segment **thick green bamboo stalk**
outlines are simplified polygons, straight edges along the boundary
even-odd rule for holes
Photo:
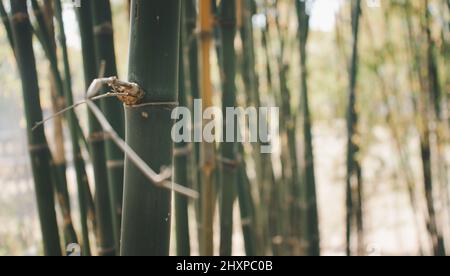
[[[358,43],[361,11],[361,0],[356,0],[351,2],[352,10],[352,36],[353,34],[352,54],[350,66],[349,86],[347,122],[347,131],[348,135],[347,146],[347,170],[346,183],[347,197],[346,201],[347,209],[346,252],[348,256],[352,254],[351,234],[353,227],[353,221],[356,219],[358,243],[358,254],[363,246],[363,239],[362,205],[362,185],[361,168],[358,157],[359,150],[358,137],[358,114],[356,108],[356,92],[359,56],[358,49]]]
[[[117,69],[115,55],[114,40],[111,9],[110,0],[98,0],[91,1],[93,14],[94,33],[97,63],[99,67],[104,63],[104,72],[105,76],[117,76]],[[116,145],[112,140],[107,138],[106,143],[106,152],[110,198],[111,202],[112,218],[116,244],[116,248],[120,248],[120,233],[122,213],[123,189],[124,159],[124,154]],[[110,121],[112,126],[120,137],[124,137],[124,115],[123,106],[121,102],[115,98],[103,99],[101,105],[102,109],[105,115]],[[102,92],[108,92],[107,88]]]
[[[69,112],[67,116],[72,144],[72,148],[73,160],[76,176],[78,191],[78,200],[80,211],[80,215],[82,238],[82,254],[88,257],[91,253],[90,246],[87,212],[87,194],[89,191],[89,185],[85,167],[85,163],[81,151],[79,143],[80,141],[79,136],[83,136],[78,127],[77,119],[75,112]],[[64,66],[64,91],[67,105],[73,105],[73,99],[71,74],[66,39],[64,23],[62,15],[62,11],[61,0],[54,0],[55,10],[55,15],[59,30],[59,40],[62,51],[63,62]]]
[[[222,174],[221,193],[221,210],[220,223],[221,227],[220,238],[220,256],[232,256],[233,220],[233,207],[236,196],[237,175],[239,163],[236,152],[236,142],[226,140],[221,145]],[[226,109],[236,107],[236,86],[235,82],[236,70],[236,56],[234,44],[237,29],[236,20],[236,0],[221,1],[220,12],[220,26],[222,42],[222,71],[222,102],[223,114],[226,114]],[[223,132],[224,138],[231,134],[226,131],[232,129],[232,134],[236,135],[237,131],[237,121],[235,117],[232,121],[225,121]]]
[[[312,128],[310,111],[309,107],[307,58],[307,49],[306,49],[309,31],[309,16],[306,10],[306,3],[303,1],[296,1],[299,28],[301,67],[301,106],[303,129],[303,137],[304,143],[303,160],[304,166],[303,171],[304,183],[304,191],[303,195],[306,206],[305,214],[307,219],[306,227],[307,227],[306,239],[308,243],[307,250],[309,255],[316,256],[320,255],[320,242],[319,223],[317,205],[316,184],[315,179],[314,156],[312,138]]]
[[[184,196],[175,193],[175,215],[176,237],[176,242],[177,256],[191,256],[189,228],[188,199]],[[186,32],[186,12],[187,2],[183,1],[181,3],[182,9],[181,32],[179,56],[179,101],[181,107],[188,107],[187,91],[188,81],[185,74],[187,66],[187,63],[184,58],[186,50],[189,50],[186,44],[188,36]],[[174,180],[175,182],[188,187],[190,183],[189,176],[189,165],[191,150],[191,144],[185,142],[175,143],[174,162],[174,169],[175,173]]]
[[[100,125],[92,113],[88,110],[89,130],[89,136],[88,140],[90,147],[91,160],[93,165],[96,191],[95,196],[95,207],[97,222],[97,243],[100,255],[115,255],[116,253],[114,234],[111,215],[108,180],[105,153],[105,136]],[[86,90],[93,80],[98,77],[99,71],[96,63],[96,59],[91,6],[88,0],[81,0],[81,6],[76,9],[81,37]]]
[[[27,122],[27,132],[31,162],[35,184],[35,188],[44,246],[45,255],[60,256],[61,252],[58,229],[56,218],[54,195],[51,179],[51,173],[49,148],[45,136],[43,127],[32,132],[33,124],[42,120],[42,111],[40,103],[38,82],[36,68],[36,64],[33,50],[31,26],[28,13],[26,0],[10,0],[12,13],[11,24],[14,36],[14,42],[18,65],[22,81],[25,115]]]
[[[129,62],[129,80],[138,84],[145,92],[143,99],[133,105],[126,105],[126,143],[140,153],[142,159],[158,172],[162,167],[170,167],[172,163],[172,149],[171,130],[173,123],[171,116],[172,109],[177,105],[178,97],[178,78],[180,23],[180,0],[133,0],[132,4],[130,53]],[[133,163],[126,159],[125,164],[125,183],[121,254],[125,256],[136,255],[169,255],[171,210],[171,192],[155,187],[136,167]]]
[[[0,3],[0,16],[4,25],[7,35],[9,43],[10,43],[12,49],[14,50],[14,43],[13,34],[12,32],[10,20],[5,8],[4,9],[3,1],[1,0]]]

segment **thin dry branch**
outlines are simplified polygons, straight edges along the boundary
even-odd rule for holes
[[[59,111],[46,118],[42,121],[36,123],[32,130],[33,131],[43,125],[47,122],[54,119],[55,118],[63,115],[67,112],[80,106],[84,104],[86,104],[86,99],[83,100],[78,102]],[[127,96],[129,94],[123,93],[115,93],[112,92],[97,96],[90,98],[91,101],[95,101],[106,98],[113,97],[123,96]]]
[[[161,173],[158,174],[151,168],[147,164],[116,132],[98,107],[94,103],[94,101],[104,98],[111,97],[120,97],[128,99],[133,99],[137,101],[143,96],[143,92],[137,84],[120,81],[115,77],[111,77],[109,78],[103,78],[95,79],[90,86],[86,94],[86,98],[84,100],[77,103],[58,112],[42,121],[37,123],[33,130],[41,126],[47,122],[83,104],[87,104],[87,105],[99,122],[103,130],[126,155],[133,164],[156,186],[167,189],[194,199],[197,199],[199,196],[198,192],[183,186],[179,184],[173,183],[170,179],[172,175],[172,168],[161,168]],[[110,86],[114,92],[109,93],[97,96],[98,92],[106,85]]]

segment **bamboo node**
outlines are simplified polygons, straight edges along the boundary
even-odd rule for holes
[[[230,170],[234,170],[238,168],[241,163],[241,159],[240,158],[232,159],[226,158],[222,156],[218,156],[217,159],[220,162],[226,167],[230,169]]]
[[[189,144],[186,146],[182,147],[174,148],[173,155],[176,157],[188,156],[192,151],[192,146],[193,145]]]
[[[109,169],[115,168],[119,168],[124,167],[124,161],[122,160],[108,160],[107,163],[107,168],[111,168]]]
[[[113,27],[111,22],[104,22],[94,27],[94,34],[99,35],[108,35],[113,34]]]
[[[252,225],[252,219],[248,217],[244,218],[242,218],[241,221],[241,225],[244,226],[248,226]]]
[[[29,145],[28,148],[30,152],[35,152],[43,150],[45,150],[49,149],[49,148],[48,144],[44,143],[45,144],[37,144]]]
[[[204,31],[199,31],[198,34],[200,38],[201,39],[203,40],[208,39],[212,39],[213,37],[213,32],[211,31],[206,31],[202,30]]]
[[[29,21],[29,15],[27,13],[21,12],[20,12],[13,14],[11,17],[11,21],[14,23],[22,23],[27,21],[28,19]]]
[[[106,133],[104,131],[100,131],[98,132],[94,132],[89,135],[87,139],[89,143],[101,142],[105,141],[106,137]]]
[[[218,25],[222,27],[229,28],[236,28],[237,26],[236,20],[232,20],[228,19],[227,20],[223,19],[219,19],[221,20],[218,20]]]
[[[112,88],[114,93],[120,94],[124,94],[126,96],[118,96],[118,99],[122,101],[125,105],[135,105],[140,103],[144,97],[145,96],[145,92],[135,83],[128,82],[124,82],[119,80],[115,77],[111,77],[113,78],[108,79],[107,84]]]
[[[175,108],[179,106],[179,103],[177,102],[150,102],[146,103],[131,105],[127,106],[130,107],[135,108],[148,107],[154,107],[166,109],[171,109]],[[144,118],[146,117],[144,116],[143,116]]]
[[[99,248],[99,252],[100,256],[107,256],[115,253],[115,247],[110,247],[108,248]]]

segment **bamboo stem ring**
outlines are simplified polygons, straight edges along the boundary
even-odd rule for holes
[[[29,15],[27,13],[20,12],[13,14],[11,17],[11,21],[14,23],[21,23],[29,19]]]

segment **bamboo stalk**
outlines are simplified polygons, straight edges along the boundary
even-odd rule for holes
[[[286,189],[284,187],[288,186],[288,180],[285,173],[285,168],[287,167],[284,156],[284,147],[282,148],[281,165],[282,170],[280,179],[275,179],[274,171],[272,166],[272,183],[269,189],[270,198],[268,206],[269,206],[269,222],[270,228],[269,228],[271,240],[273,247],[273,253],[277,256],[285,254],[284,238],[286,236],[284,232],[286,227],[285,226],[289,221],[278,214],[288,212],[285,208],[286,204],[285,197],[285,193]],[[272,54],[273,53],[272,44],[276,40],[272,38],[271,33],[272,18],[268,14],[270,7],[270,5],[264,12],[268,20],[266,28],[262,33],[262,44],[265,51],[266,63],[266,74],[268,84],[268,88],[271,92],[278,107],[281,106],[281,97],[279,89],[276,89],[276,79],[272,74],[277,70],[271,66],[271,62],[274,58]],[[280,128],[284,129],[284,124],[282,123]],[[284,42],[280,41],[282,45],[282,47]]]
[[[161,0],[148,1],[144,0],[132,0],[131,30],[133,34],[130,43],[129,76],[130,81],[137,83],[146,93],[141,102],[126,105],[126,142],[132,148],[144,153],[143,160],[152,167],[157,168],[170,167],[172,162],[172,151],[171,130],[173,123],[171,116],[171,109],[177,105],[178,95],[179,40],[180,34],[180,0],[165,1]],[[150,185],[148,180],[127,157],[125,163],[125,183],[121,254],[125,256],[134,255],[169,255],[171,210],[171,192]]]
[[[247,174],[245,162],[241,160],[242,164],[238,168],[237,176],[238,180],[237,183],[238,197],[241,216],[242,229],[244,238],[245,249],[247,256],[254,256],[258,254],[257,239],[256,229],[255,210],[255,205],[252,197],[250,185],[250,181]],[[239,152],[241,156],[245,155],[244,154],[243,144],[239,144]]]
[[[439,74],[438,67],[436,59],[436,47],[435,42],[432,36],[431,25],[430,27],[431,21],[431,16],[429,8],[429,1],[425,0],[425,18],[423,23],[423,27],[426,35],[426,39],[427,43],[426,52],[427,62],[426,60],[428,75],[428,82],[430,95],[434,109],[435,116],[437,120],[442,120],[442,94],[440,84]]]
[[[94,200],[97,222],[97,243],[100,255],[115,255],[116,253],[114,234],[112,222],[107,171],[105,153],[105,137],[102,128],[91,111],[88,111],[89,129],[89,135],[88,140],[90,147],[91,160],[93,165],[96,191]],[[89,87],[91,82],[98,77],[98,69],[96,63],[96,59],[91,6],[87,0],[81,0],[81,6],[76,8],[77,12],[79,27],[81,35],[83,62],[84,66],[85,84],[86,88]]]
[[[57,223],[56,219],[55,204],[51,176],[50,157],[48,144],[43,129],[36,131],[31,130],[35,121],[40,121],[42,118],[42,111],[40,103],[36,64],[33,49],[32,40],[31,25],[28,13],[26,0],[11,0],[11,25],[14,35],[15,52],[17,57],[17,61],[22,81],[23,96],[24,100],[25,114],[27,121],[27,132],[31,162],[35,184],[35,188],[37,199],[37,203],[44,246],[44,251],[46,255],[57,256],[61,256],[61,250]]]
[[[347,142],[347,165],[346,188],[347,199],[346,200],[347,211],[346,250],[347,255],[352,255],[352,248],[351,235],[353,227],[353,221],[356,220],[357,234],[357,248],[358,254],[362,254],[363,242],[362,201],[362,182],[360,161],[358,156],[359,150],[358,118],[358,114],[356,108],[356,97],[358,65],[358,44],[360,20],[362,10],[361,7],[361,0],[357,0],[352,3],[352,36],[353,34],[351,65],[350,69],[348,102],[347,125],[347,131],[348,135]]]
[[[178,256],[190,256],[191,254],[189,228],[188,199],[182,195],[176,194],[174,199],[175,201],[175,213],[176,235],[176,247]],[[179,65],[179,101],[181,107],[188,107],[188,82],[185,73],[188,65],[185,61],[185,54],[186,50],[189,50],[186,44],[188,35],[186,31],[186,23],[187,3],[183,1],[181,2],[182,10],[181,29]],[[185,142],[175,143],[174,162],[174,168],[175,174],[174,178],[175,182],[188,187],[190,183],[189,174],[189,166],[190,156],[192,152],[192,144]],[[184,131],[190,131],[185,129]]]
[[[221,167],[222,171],[221,196],[221,216],[220,223],[221,225],[220,256],[232,256],[233,220],[233,208],[235,199],[238,171],[240,165],[236,150],[236,143],[227,141],[221,144],[221,158],[222,162]],[[222,37],[222,73],[222,103],[223,113],[226,114],[226,108],[235,108],[236,102],[236,86],[235,82],[236,70],[236,56],[234,44],[237,29],[236,18],[236,0],[221,1],[220,12],[220,28]],[[223,132],[224,138],[229,135],[228,131],[233,124],[232,134],[236,135],[238,127],[236,117],[232,121],[226,121],[224,127]]]
[[[442,231],[438,216],[434,202],[434,197],[435,183],[433,179],[432,161],[433,155],[430,138],[433,131],[430,126],[430,121],[435,120],[439,120],[441,115],[440,99],[441,99],[439,82],[437,68],[434,56],[434,43],[431,36],[430,20],[429,1],[424,0],[424,5],[425,15],[422,24],[425,34],[427,42],[426,50],[426,59],[425,63],[427,67],[426,77],[428,81],[422,82],[424,85],[420,104],[421,116],[421,128],[423,129],[421,143],[422,164],[424,175],[425,194],[426,198],[429,220],[428,226],[432,235],[432,243],[435,256],[445,256],[446,254],[444,237],[442,235]],[[437,136],[438,149],[436,153],[438,158],[442,156],[440,149],[439,133],[435,133]],[[430,106],[435,107],[430,111]]]
[[[85,164],[79,143],[79,137],[83,136],[81,130],[77,127],[78,125],[76,115],[74,112],[69,112],[67,118],[69,125],[70,135],[72,142],[72,152],[78,191],[78,200],[80,211],[80,215],[82,238],[82,252],[84,256],[89,256],[91,253],[89,237],[88,220],[88,209],[87,204],[89,189],[88,177],[86,173]],[[62,12],[61,0],[54,0],[55,8],[55,15],[59,30],[59,40],[62,51],[63,62],[64,66],[64,90],[68,106],[73,104],[72,82],[66,39],[65,30]]]
[[[308,242],[308,254],[314,256],[320,255],[320,243],[319,222],[317,206],[317,202],[313,147],[312,138],[312,131],[311,118],[309,106],[308,84],[307,49],[306,49],[309,31],[309,16],[306,10],[306,3],[303,1],[296,1],[299,26],[300,49],[301,63],[301,97],[300,101],[302,105],[301,111],[302,111],[303,136],[304,144],[303,159],[304,167],[303,177],[304,175],[304,194],[306,205],[305,214],[307,218],[307,229],[306,238]]]
[[[117,76],[117,69],[115,55],[114,40],[111,9],[110,0],[97,0],[91,1],[93,14],[94,32],[94,38],[95,42],[97,63],[99,67],[102,62],[104,62],[104,72],[105,76]],[[106,153],[108,174],[108,178],[112,215],[112,219],[116,244],[116,248],[120,248],[120,233],[122,212],[124,168],[124,154],[110,138],[106,138]],[[113,127],[120,137],[124,137],[124,117],[123,106],[120,101],[114,98],[104,98],[101,103],[102,109],[106,117],[110,119]]]
[[[444,103],[447,99],[446,98],[445,92],[442,91],[441,86],[439,66],[436,53],[436,43],[432,35],[431,11],[428,7],[428,0],[424,2],[426,3],[425,19],[423,23],[425,31],[427,44],[426,53],[426,58],[429,95],[433,104],[432,116],[431,120],[434,121],[434,126],[431,130],[436,139],[434,147],[438,178],[440,185],[440,191],[442,195],[442,201],[449,203],[448,184],[449,180],[448,171],[448,164],[445,153],[445,137],[449,137],[448,123],[445,117],[446,112]]]
[[[201,98],[200,92],[199,75],[199,54],[197,34],[197,9],[195,0],[186,0],[186,22],[185,26],[187,35],[186,36],[186,42],[188,49],[187,58],[189,65],[189,93],[191,96],[191,100],[190,104],[192,109],[194,105],[193,100]],[[194,161],[191,167],[193,174],[192,176],[193,180],[193,188],[201,193],[201,169],[200,165],[201,159],[201,143],[194,143],[192,157]],[[198,200],[194,203],[197,223],[197,227],[201,227],[201,200]],[[193,118],[193,128],[195,129],[199,127],[197,122]],[[201,243],[201,238],[199,234],[199,246]]]
[[[74,243],[78,243],[77,237],[73,226],[71,214],[70,199],[67,185],[66,168],[66,159],[65,155],[62,119],[58,118],[55,122],[54,126],[55,134],[55,143],[56,145],[52,160],[52,167],[55,186],[56,198],[61,210],[63,217],[63,227],[64,237],[66,245]],[[54,110],[59,110],[65,103],[64,93],[61,76],[58,70],[57,66],[56,45],[54,37],[53,16],[53,9],[50,2],[45,2],[46,5],[43,9],[36,0],[31,0],[33,11],[38,23],[39,29],[39,36],[47,57],[50,62],[50,67],[52,87],[53,92],[52,97],[53,106]]]
[[[288,51],[288,47],[289,41],[285,30],[282,29],[280,18],[276,16],[275,21],[275,25],[279,39],[280,54],[277,56],[277,60],[279,79],[279,104],[281,108],[281,114],[282,150],[281,163],[282,161],[284,183],[288,188],[280,194],[281,211],[289,213],[289,219],[281,222],[285,246],[292,254],[297,255],[302,254],[305,247],[302,242],[302,234],[306,234],[306,219],[302,214],[302,210],[301,206],[304,204],[302,196],[302,181],[299,169],[299,162],[297,154],[297,134],[296,129],[297,121],[291,106],[291,93],[287,83],[290,68],[285,56]]]
[[[239,32],[241,37],[243,52],[242,76],[245,88],[247,105],[252,107],[259,108],[261,104],[258,76],[256,70],[256,64],[254,36],[252,16],[256,13],[256,3],[252,0],[239,0],[238,4],[238,10],[241,15],[240,23],[241,23]],[[270,162],[270,158],[261,154],[261,143],[252,144],[252,156],[255,162],[256,180],[256,184],[257,190],[253,193],[258,196],[254,203],[258,205],[257,220],[258,224],[257,231],[257,236],[259,249],[258,250],[259,254],[264,255],[271,251],[270,245],[271,245],[268,228],[268,203],[269,189],[268,187],[270,179],[269,175],[270,169],[265,168]]]
[[[66,179],[66,159],[64,147],[64,143],[63,122],[62,118],[56,118],[54,121],[54,138],[55,142],[54,151],[54,164],[61,175]],[[51,44],[53,48],[56,49],[55,34],[53,19],[54,12],[51,0],[45,0],[41,10],[39,13],[42,12],[45,20],[46,26],[49,33],[49,37],[51,40],[47,42]],[[56,112],[62,108],[61,106],[64,101],[58,97],[56,89],[55,81],[52,76],[50,76],[51,88],[51,99],[53,111]],[[67,188],[67,182],[64,186]],[[51,72],[51,66],[50,69]]]
[[[443,237],[438,225],[434,203],[434,198],[433,193],[434,185],[432,177],[431,158],[430,132],[429,117],[430,96],[426,80],[425,80],[420,51],[420,43],[416,40],[412,19],[412,8],[411,3],[405,2],[406,21],[408,30],[408,37],[410,54],[412,58],[412,68],[417,81],[422,92],[419,94],[418,121],[418,130],[420,134],[421,166],[422,165],[423,178],[427,215],[427,228],[431,242],[433,254],[437,256],[445,255],[445,247]]]
[[[218,63],[218,68],[223,68],[223,64],[222,49],[223,48],[220,29],[220,12],[219,1],[215,0],[211,0],[211,11],[213,23],[213,38],[214,46],[216,51]],[[218,77],[221,78],[221,76]]]
[[[201,146],[201,165],[202,169],[201,205],[201,218],[200,235],[202,239],[200,246],[200,254],[204,256],[211,256],[214,254],[213,231],[214,203],[214,172],[216,167],[215,156],[215,144],[203,142]],[[213,41],[213,24],[211,12],[211,0],[200,0],[199,4],[200,22],[200,47],[201,51],[200,60],[201,71],[200,82],[200,87],[204,110],[213,106],[210,63],[210,52]],[[209,121],[204,120],[203,125],[209,123]]]

